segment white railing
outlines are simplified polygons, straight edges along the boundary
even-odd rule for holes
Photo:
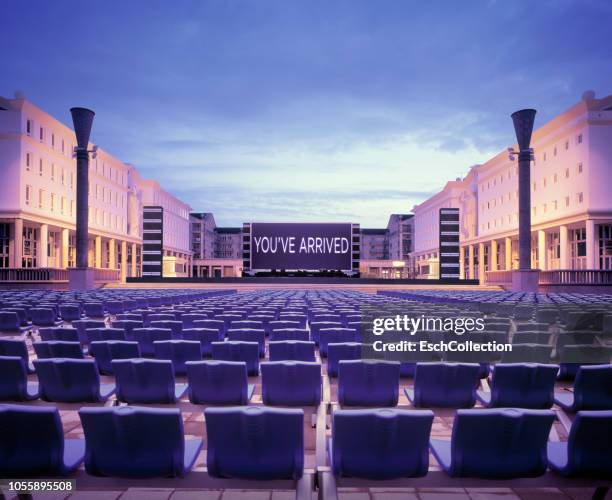
[[[586,269],[582,270],[552,270],[540,272],[539,285],[612,285],[612,270],[591,270]]]
[[[50,282],[60,283],[69,281],[69,269],[43,268],[6,268],[0,270],[0,282],[21,282],[25,283]],[[94,271],[94,281],[101,282],[113,282],[120,281],[120,270],[116,269],[108,269],[96,268]]]
[[[496,271],[486,271],[486,284],[499,285],[512,285],[512,270],[500,270]]]

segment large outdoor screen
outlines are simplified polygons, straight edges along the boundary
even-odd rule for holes
[[[352,227],[351,223],[251,223],[251,269],[270,270],[348,270],[352,269],[352,251],[351,246]]]

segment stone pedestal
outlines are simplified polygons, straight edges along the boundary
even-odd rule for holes
[[[539,276],[540,271],[537,269],[533,270],[514,270],[512,273],[512,292],[531,292],[535,293],[538,292]]]
[[[95,288],[94,279],[94,268],[69,268],[69,290],[79,291],[88,290]]]

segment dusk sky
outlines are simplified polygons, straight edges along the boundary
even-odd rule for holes
[[[308,220],[360,222],[363,227],[385,226],[390,213],[404,213],[476,164],[514,143],[510,113],[525,106],[537,108],[536,128],[578,101],[583,91],[591,88],[599,96],[612,94],[612,2],[608,0],[467,1],[335,0],[99,1],[3,0],[0,4],[0,95],[11,98],[18,89],[32,102],[69,125],[69,108],[79,104],[97,111],[91,140],[123,161],[134,164],[144,176],[154,178],[197,211],[213,211],[218,225],[240,225],[243,221]]]

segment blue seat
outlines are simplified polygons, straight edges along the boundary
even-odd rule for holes
[[[22,327],[18,312],[6,310],[2,310],[0,313],[0,333],[19,333],[22,331]]]
[[[468,364],[450,363],[417,363],[414,381],[414,390],[405,389],[406,395],[413,405],[417,407],[466,408],[474,406],[476,399],[476,391],[480,380],[479,375],[480,365],[475,363]]]
[[[176,316],[172,313],[151,313],[146,316],[146,320],[145,324],[147,327],[151,325],[151,322],[156,321],[174,321],[176,320]]]
[[[547,364],[551,363],[553,346],[546,344],[514,344],[511,351],[502,352],[501,363],[536,363]]]
[[[605,364],[603,365],[584,365],[579,367],[574,383],[573,392],[560,392],[554,394],[554,402],[566,411],[575,412],[581,410],[612,410],[612,364]]]
[[[110,341],[123,341],[127,340],[125,331],[121,328],[87,328],[86,331],[87,342],[89,343],[93,342]]]
[[[384,409],[351,410],[339,409],[333,412],[332,436],[328,443],[329,455],[334,475],[342,477],[352,477],[381,480],[405,477],[421,477],[427,475],[429,464],[429,439],[434,416],[430,410],[405,410],[386,408]]]
[[[219,331],[215,329],[201,328],[183,328],[183,340],[196,341],[200,343],[201,355],[203,357],[212,357],[212,342],[222,341],[223,339]]]
[[[195,404],[212,405],[247,405],[254,392],[254,385],[249,385],[247,373],[246,363],[242,362],[208,360],[204,361],[190,361],[186,362],[189,401]]]
[[[180,339],[182,335],[183,325],[181,321],[173,320],[165,320],[161,321],[150,321],[150,327],[152,328],[163,329],[167,329],[171,330],[172,334],[172,339]]]
[[[116,394],[118,400],[124,402],[132,404],[169,404],[177,402],[187,389],[187,384],[175,384],[175,378],[171,361],[165,360],[144,359],[116,359],[111,362],[115,374],[117,387]]]
[[[119,319],[112,322],[112,327],[116,329],[122,329],[124,332],[124,340],[133,340],[133,330],[137,328],[144,328],[143,320],[125,319]]]
[[[200,313],[188,313],[182,315],[181,320],[183,324],[183,330],[190,329],[195,327],[194,321],[204,320],[208,319],[208,314]]]
[[[183,423],[180,410],[175,408],[165,409],[144,408],[124,406],[112,408],[106,407],[88,407],[78,410],[84,432],[86,442],[85,469],[89,475],[134,478],[175,477],[184,477],[192,468],[201,450],[203,444],[201,439],[193,439],[185,440]]]
[[[597,477],[609,480],[612,476],[612,422],[612,411],[579,411],[570,430],[567,442],[549,442],[547,449],[549,467],[556,472],[564,476]]]
[[[58,409],[53,407],[14,405],[0,405],[0,414],[0,469],[2,477],[26,477],[66,475],[76,470],[83,461],[85,450],[85,441],[81,439],[64,439],[64,433]]]
[[[265,405],[278,406],[318,406],[321,401],[321,387],[322,381],[320,364],[312,362],[292,361],[271,361],[260,364],[262,383],[262,400]]]
[[[270,341],[268,345],[269,349],[269,357],[270,361],[300,361],[313,362],[316,360],[315,355],[315,346],[314,342],[298,341]]]
[[[251,342],[257,342],[259,350],[259,354],[260,358],[265,357],[265,330],[261,329],[235,329],[232,327],[227,332],[228,341]]]
[[[286,320],[285,319],[279,320],[270,321],[268,324],[268,328],[271,336],[274,331],[287,329],[292,330],[300,330],[305,331],[305,326],[306,320],[304,316],[304,321],[302,324],[300,321]]]
[[[324,328],[319,330],[319,352],[321,357],[327,357],[327,347],[329,343],[341,343],[354,342],[358,341],[355,330],[348,328]]]
[[[38,383],[28,383],[26,364],[22,358],[18,356],[0,356],[0,401],[30,401],[38,398]]]
[[[310,336],[309,331],[305,329],[293,328],[285,328],[283,329],[277,329],[271,330],[270,337],[270,341],[284,341],[289,340],[306,341],[310,341]]]
[[[16,356],[22,359],[26,367],[27,373],[33,373],[34,371],[33,365],[29,361],[29,355],[27,346],[24,340],[19,338],[0,338],[0,356]]]
[[[17,306],[4,307],[2,312],[6,313],[15,313],[17,316],[17,327],[22,327],[22,329],[28,327],[29,322],[31,318],[29,314],[30,307],[24,304]],[[0,315],[0,319],[5,318],[1,321],[5,324],[6,328],[5,332],[16,332],[20,330],[14,327],[14,317],[10,314]],[[1,332],[4,329],[0,329]]]
[[[316,321],[310,322],[310,340],[314,341],[319,346],[319,333],[321,329],[340,328],[343,326],[340,320],[336,321]]]
[[[132,331],[133,340],[137,341],[140,347],[142,356],[152,357],[155,355],[154,344],[155,341],[173,340],[172,329],[164,329],[147,327],[145,328],[137,328]]]
[[[80,341],[82,344],[86,344],[88,341],[87,333],[87,329],[100,328],[105,328],[105,322],[100,320],[94,320],[86,319],[84,320],[78,320],[71,323],[72,327],[76,328],[78,332]]]
[[[125,312],[126,310],[124,305],[124,301],[120,300],[106,300],[104,303],[104,307],[109,314],[114,315]]]
[[[544,474],[547,466],[546,445],[555,416],[553,410],[486,409],[458,410],[454,420],[451,441],[430,439],[431,450],[441,467],[452,477],[472,477],[496,479],[507,479],[523,477],[536,477]]]
[[[112,375],[114,373],[112,364],[112,360],[117,359],[129,359],[141,357],[139,346],[137,342],[117,340],[109,340],[105,341],[94,341],[90,343],[89,352],[95,358],[100,374]]]
[[[57,358],[61,358],[84,359],[83,351],[80,342],[52,341],[41,341],[32,343],[35,353],[39,359]]]
[[[245,362],[247,366],[247,372],[249,376],[255,376],[259,375],[259,347],[258,343],[254,342],[226,341],[228,342],[214,342],[211,344],[212,348],[212,357],[216,360]]]
[[[94,359],[73,359],[58,358],[54,359],[43,359],[33,360],[39,382],[39,388],[40,398],[47,401],[71,403],[76,402],[104,402],[115,392],[115,384],[101,384],[96,363]]]
[[[327,373],[329,377],[337,377],[338,373],[338,365],[341,360],[357,360],[362,358],[362,348],[363,344],[355,342],[350,342],[346,343],[334,343],[328,344]]]
[[[207,465],[209,474],[214,477],[266,480],[285,479],[299,479],[303,476],[304,462],[304,435],[303,428],[304,412],[300,409],[284,409],[257,407],[209,408],[204,409],[207,440]]]
[[[47,328],[40,328],[39,332],[42,341],[56,341],[77,342],[81,342],[76,328],[49,327]]]
[[[105,313],[104,304],[101,302],[85,302],[83,306],[85,314],[88,318],[105,318]]]
[[[158,359],[171,360],[175,375],[186,375],[186,367],[185,363],[188,361],[198,361],[202,359],[201,347],[200,343],[196,341],[178,340],[171,340],[167,341],[158,341],[154,342],[155,358]]]
[[[560,369],[558,377],[561,380],[574,380],[580,367],[591,364],[591,365],[612,364],[612,346],[592,345],[565,345],[560,350]]]
[[[64,321],[70,322],[81,319],[82,313],[81,306],[78,304],[63,304],[59,306],[59,312],[62,319]]]
[[[236,320],[232,321],[228,330],[240,330],[245,329],[252,330],[250,329],[259,330],[265,330],[263,321],[251,320],[247,320],[243,319],[241,320]]]
[[[543,409],[550,408],[553,403],[554,388],[559,367],[555,365],[535,364],[530,363],[520,364],[498,364],[494,367],[491,384],[491,393],[477,391],[477,397],[485,406],[493,408],[508,407]]]
[[[371,360],[344,360],[339,362],[338,371],[338,403],[343,406],[396,406],[398,402],[400,377],[399,372],[400,366],[399,362]]]
[[[225,322],[221,320],[213,319],[208,319],[204,320],[197,320],[193,321],[193,327],[198,328],[213,329],[218,331],[220,335],[220,340],[225,339],[226,331]]]
[[[36,326],[54,326],[58,324],[56,315],[55,310],[47,307],[39,307],[30,309],[30,312],[32,316],[32,324]]]

